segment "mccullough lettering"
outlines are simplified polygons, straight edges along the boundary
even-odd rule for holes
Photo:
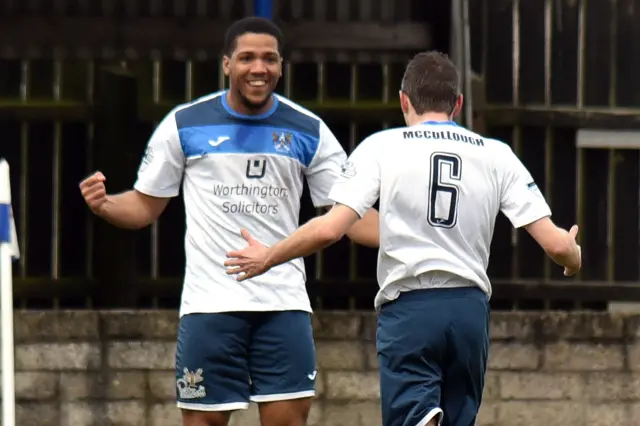
[[[482,138],[476,138],[448,130],[437,131],[429,130],[413,130],[411,131],[404,131],[403,134],[404,139],[422,138],[429,139],[451,140],[454,141],[468,143],[477,146],[484,146],[484,142]]]

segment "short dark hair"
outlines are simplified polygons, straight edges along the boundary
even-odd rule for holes
[[[278,51],[282,56],[283,44],[283,35],[278,26],[271,21],[267,19],[259,17],[246,17],[235,22],[228,28],[225,34],[224,45],[224,55],[231,56],[236,47],[237,38],[247,33],[265,34],[273,36],[277,41],[278,47]]]
[[[454,64],[445,54],[435,51],[430,51],[417,54],[407,65],[402,81],[401,90],[406,94],[417,114],[423,114],[427,112],[435,112],[451,114],[455,107],[459,94],[459,74]]]

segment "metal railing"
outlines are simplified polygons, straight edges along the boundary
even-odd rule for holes
[[[138,139],[123,156],[141,156],[146,139],[162,116],[177,104],[227,87],[219,56],[209,46],[189,44],[197,32],[181,26],[176,18],[189,16],[199,31],[198,37],[214,40],[219,52],[221,26],[197,19],[229,20],[240,17],[253,3],[221,2],[214,9],[204,2],[177,2],[167,9],[168,2],[79,2],[70,12],[71,2],[60,1],[48,14],[66,19],[70,25],[61,27],[55,19],[46,21],[9,1],[0,4],[2,27],[9,34],[0,45],[0,68],[5,78],[0,83],[0,129],[5,135],[0,152],[18,166],[12,168],[19,235],[23,255],[16,270],[17,306],[91,306],[100,302],[95,287],[96,238],[94,218],[88,213],[78,193],[77,183],[97,167],[102,159],[92,160],[96,154],[95,126],[98,85],[103,67],[116,68],[136,76],[138,107],[141,131]],[[397,91],[404,66],[412,53],[430,44],[428,26],[411,18],[415,6],[375,0],[356,3],[307,2],[296,0],[276,3],[283,27],[293,47],[287,51],[283,78],[277,90],[323,116],[349,153],[361,138],[375,131],[401,123],[402,118],[396,106]],[[141,303],[154,306],[176,303],[183,269],[182,246],[184,227],[181,199],[172,201],[160,221],[138,233],[136,264]],[[375,288],[375,253],[345,241],[308,260],[308,275],[313,281],[364,280],[364,287]],[[66,44],[57,45],[48,38],[68,39],[68,27],[78,28],[87,34],[87,46],[78,43],[77,35]],[[302,222],[317,213],[308,201],[303,203]],[[120,34],[127,34],[131,40],[109,45]],[[126,16],[138,22],[104,20],[115,16]],[[33,34],[24,34],[24,28],[34,28],[35,21],[42,23]],[[154,47],[146,43],[149,32],[156,37]],[[131,30],[131,25],[166,31]],[[135,176],[132,170],[123,170],[133,184]],[[41,45],[56,45],[53,51]],[[44,6],[32,1],[33,8]]]
[[[91,119],[97,63],[93,61],[68,63],[54,60],[51,69],[34,71],[33,61],[23,60],[2,65],[19,80],[20,93],[16,99],[9,98],[11,93],[1,93],[13,114],[27,116],[20,120],[0,119],[0,130],[5,135],[1,152],[13,162],[16,219],[22,255],[16,270],[16,284],[18,288],[43,281],[54,283],[89,280],[93,277],[92,263],[94,242],[92,230],[93,217],[86,211],[77,188],[78,182],[95,168],[92,158],[94,125]],[[280,92],[327,117],[327,122],[349,153],[360,139],[377,130],[401,124],[402,118],[395,101],[403,62],[367,63],[334,62],[298,63],[287,61]],[[164,113],[177,104],[226,87],[219,61],[123,61],[118,65],[135,72],[138,77],[140,96],[150,99],[140,110],[147,136]],[[175,250],[181,244],[184,228],[181,201],[173,201],[165,215],[148,229],[140,233],[141,247],[138,273],[142,280],[179,282],[183,259]],[[346,241],[317,255],[310,263],[309,276],[319,280],[335,279],[372,280],[375,275],[375,253]],[[41,84],[37,91],[33,91],[33,76],[37,72],[42,80],[47,73],[52,86],[46,89]],[[316,213],[307,201],[303,206],[303,222]],[[140,155],[145,141],[141,142],[122,155]],[[28,108],[38,104],[51,106],[52,110],[29,113]],[[64,84],[67,72],[73,76],[73,90]],[[79,110],[65,117],[64,107],[69,111]],[[375,116],[385,116],[385,120],[378,122]],[[372,111],[373,117],[364,117]],[[295,82],[295,76],[303,81]]]
[[[640,70],[640,44],[623,42],[640,37],[631,0],[600,2],[574,1],[470,0],[472,66],[485,85],[483,96],[474,96],[474,108],[488,135],[507,141],[528,167],[553,208],[555,221],[565,227],[579,221],[586,265],[577,279],[567,281],[524,231],[514,231],[504,217],[498,218],[489,271],[496,287],[495,299],[506,299],[510,308],[516,300],[539,300],[532,306],[551,307],[555,300],[570,300],[572,306],[615,299],[640,299],[638,233],[640,158],[636,150],[576,150],[576,133],[579,128],[640,128],[640,93],[633,83]],[[108,54],[48,59],[4,59],[0,67],[5,77],[0,82],[0,152],[18,166],[12,168],[17,221],[24,254],[17,269],[16,286],[20,306],[29,306],[40,298],[64,305],[73,302],[90,306],[94,301],[86,286],[91,281],[94,244],[92,221],[77,192],[77,181],[93,170],[94,110],[97,74],[104,64],[115,65],[137,75],[141,140],[126,155],[140,156],[154,124],[174,105],[227,86],[217,56],[207,51],[172,49],[145,52],[124,48]],[[279,91],[322,116],[350,152],[364,136],[386,127],[403,124],[396,97],[404,65],[413,52],[408,46],[403,49],[373,50],[305,49],[289,51]],[[307,260],[310,289],[317,307],[370,307],[375,289],[375,252],[344,241]],[[158,223],[137,235],[140,245],[137,270],[148,304],[158,306],[177,297],[182,269],[182,205],[174,200]],[[328,8],[302,6],[301,2],[288,2],[291,20],[304,15],[309,19],[331,15],[334,22],[347,22],[354,14],[341,2]],[[400,16],[406,20],[409,8],[400,5],[391,15],[378,5],[374,8],[379,17]],[[303,221],[316,213],[307,201],[302,206]],[[358,13],[373,13],[365,7]]]
[[[485,26],[494,28],[507,27],[502,34],[486,34],[483,65],[490,96],[484,112],[488,121],[500,126],[489,131],[502,133],[533,173],[550,202],[556,218],[566,227],[577,221],[582,225],[581,238],[584,247],[585,266],[577,279],[589,281],[636,283],[640,279],[638,222],[639,158],[637,150],[588,150],[576,148],[576,133],[578,128],[640,128],[640,90],[634,85],[633,70],[640,70],[632,58],[638,48],[625,42],[632,35],[640,36],[636,23],[638,12],[633,1],[590,2],[583,0],[568,2],[549,0],[538,2],[512,0],[492,10],[485,9]],[[534,262],[543,279],[559,278],[558,270],[546,258],[541,265],[533,253],[522,256],[528,244],[518,232],[512,232],[511,277],[517,277]],[[490,50],[507,43],[497,37],[511,38],[512,51],[496,64],[489,63]]]

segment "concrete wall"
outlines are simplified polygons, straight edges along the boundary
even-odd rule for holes
[[[95,426],[99,425],[138,426],[180,426],[179,412],[174,405],[175,383],[173,368],[177,320],[174,312],[79,312],[20,312],[16,314],[16,383],[19,426]],[[518,426],[522,425],[567,426],[590,424],[640,425],[640,317],[603,314],[576,314],[494,313],[492,319],[492,349],[479,425]],[[375,347],[375,316],[370,313],[318,313],[315,317],[319,370],[318,397],[311,414],[310,425],[335,426],[370,426],[380,424]],[[259,425],[253,408],[234,418],[233,425]]]

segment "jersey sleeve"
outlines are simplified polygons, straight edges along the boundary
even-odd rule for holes
[[[530,173],[511,149],[510,148],[502,158],[502,185],[500,209],[508,218],[516,229],[526,225],[545,217],[551,216],[551,211],[543,195],[540,191]]]
[[[180,143],[177,126],[174,114],[168,114],[157,126],[149,141],[143,158],[139,168],[134,188],[138,191],[150,196],[166,198],[178,196],[185,166],[185,157]]]
[[[380,194],[380,170],[374,143],[372,139],[365,139],[352,153],[342,167],[340,175],[336,181],[330,193],[329,197],[333,202],[345,205],[351,208],[361,217],[373,206],[378,199]]]
[[[320,207],[333,204],[328,198],[329,193],[333,184],[339,175],[341,168],[347,157],[345,152],[341,145],[326,124],[320,120],[319,142],[317,150],[309,166],[305,172],[309,185],[311,198],[315,207]]]

